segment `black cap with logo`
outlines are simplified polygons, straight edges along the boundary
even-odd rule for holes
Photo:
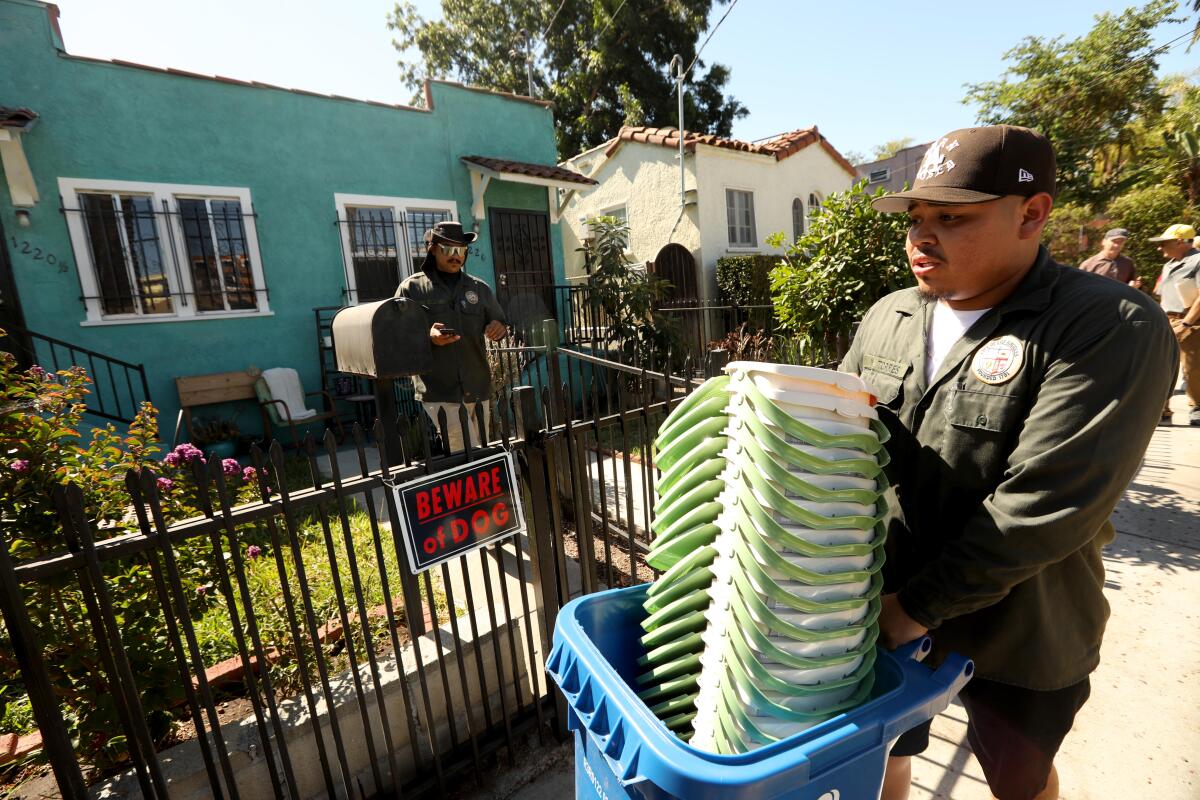
[[[990,201],[1009,195],[1028,197],[1044,192],[1055,195],[1055,159],[1052,146],[1046,137],[1028,128],[1009,125],[998,125],[955,130],[934,141],[925,153],[912,188],[907,191],[889,194],[871,201],[874,208],[882,212],[905,213],[913,201],[949,204],[966,204]]]

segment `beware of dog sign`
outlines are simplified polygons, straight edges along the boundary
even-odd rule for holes
[[[448,560],[523,530],[525,526],[512,453],[498,454],[393,487],[396,504],[411,571],[417,574]]]

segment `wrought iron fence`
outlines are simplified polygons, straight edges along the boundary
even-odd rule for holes
[[[166,798],[170,788],[201,780],[215,797],[442,795],[461,772],[481,775],[500,750],[514,758],[516,736],[531,728],[541,737],[556,729],[557,720],[543,668],[551,622],[537,590],[542,569],[553,569],[546,499],[549,493],[532,389],[512,393],[513,406],[498,405],[467,434],[464,451],[439,459],[421,427],[402,419],[401,454],[366,445],[362,428],[354,428],[354,447],[340,454],[331,433],[319,445],[310,439],[302,461],[311,485],[296,490],[281,479],[290,468],[279,445],[255,454],[257,497],[239,504],[231,479],[215,460],[193,472],[197,518],[170,522],[159,478],[148,470],[126,476],[132,532],[117,536],[92,524],[83,493],[74,485],[56,491],[65,550],[19,561],[11,533],[0,545],[0,608],[50,765],[63,797],[86,798],[89,783],[106,782],[110,790]],[[408,572],[390,485],[502,450],[521,455],[528,533],[459,557],[418,576]],[[57,637],[69,617],[44,607],[51,587],[82,609],[71,634],[97,656],[90,677],[116,712],[109,749],[128,751],[106,771],[84,770],[88,742],[71,742],[76,719],[65,713]],[[125,598],[132,569],[144,578],[145,601],[162,635],[163,658],[150,669]],[[231,656],[219,664],[201,648],[197,628],[214,624],[228,631]],[[164,752],[174,742],[153,727],[163,713],[176,715],[193,739]],[[167,686],[183,687],[177,713],[163,707],[162,694]],[[211,582],[199,595],[193,568],[198,561],[208,565]],[[240,674],[240,692],[218,686],[222,668]],[[218,709],[238,700],[244,719],[223,718]],[[189,758],[201,772],[188,775]],[[375,442],[386,440],[377,422]]]

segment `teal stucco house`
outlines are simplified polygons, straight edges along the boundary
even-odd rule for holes
[[[423,233],[438,220],[452,219],[479,233],[467,269],[496,288],[501,301],[531,316],[553,316],[553,284],[563,283],[563,253],[557,213],[559,192],[591,181],[556,164],[552,111],[546,102],[444,82],[427,83],[423,108],[368,102],[173,70],[71,56],[62,42],[56,6],[34,0],[0,0],[0,231],[0,328],[37,334],[36,348],[51,338],[144,367],[148,392],[160,412],[161,436],[170,441],[179,406],[175,380],[180,377],[280,366],[298,369],[305,390],[323,388],[321,320],[335,307],[387,297],[423,258]],[[517,285],[536,287],[534,298],[548,297],[548,308],[530,310],[529,293],[518,299]],[[258,414],[239,414],[239,425],[254,430]]]

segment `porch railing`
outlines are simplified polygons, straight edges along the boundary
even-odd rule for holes
[[[92,381],[90,392],[86,397],[86,412],[101,419],[126,424],[132,421],[142,403],[151,401],[144,365],[123,360],[43,334],[21,328],[6,329],[6,336],[0,340],[0,345],[14,354],[19,364],[26,367],[37,365],[50,372],[76,367],[84,367]]]

